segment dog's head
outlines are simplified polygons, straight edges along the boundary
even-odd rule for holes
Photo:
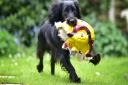
[[[56,0],[50,9],[49,12],[49,20],[51,24],[54,24],[55,22],[62,21],[62,22],[66,20],[68,24],[73,26],[76,25],[77,21],[76,19],[78,18],[79,20],[81,18],[80,13],[79,4],[77,0],[57,0],[57,2]]]

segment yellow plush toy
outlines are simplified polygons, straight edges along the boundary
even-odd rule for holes
[[[58,34],[62,39],[64,42],[62,48],[70,50],[72,52],[74,52],[87,55],[90,54],[91,51],[93,47],[93,43],[95,38],[94,29],[86,22],[79,19],[77,19],[77,25],[73,27],[73,26],[68,25],[66,21],[64,22],[59,22],[55,23],[56,28],[59,30],[59,34]]]

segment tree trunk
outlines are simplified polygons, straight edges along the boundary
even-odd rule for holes
[[[115,19],[117,27],[123,31],[123,32],[127,34],[128,32],[126,29],[127,29],[126,25],[127,27],[126,20],[126,19],[121,17],[121,13],[123,9],[124,10],[127,6],[126,4],[128,3],[125,3],[125,0],[116,0],[115,3],[115,9],[116,7],[115,12]]]
[[[111,0],[110,3],[110,7],[108,16],[110,21],[114,23],[115,23],[115,0]]]

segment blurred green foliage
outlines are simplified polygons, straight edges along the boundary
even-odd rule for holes
[[[110,0],[79,0],[82,14],[84,15],[82,16],[89,15],[91,14],[89,13],[94,13],[99,17],[102,15],[106,17],[108,13],[107,13],[109,9],[110,4]]]
[[[15,46],[14,38],[17,39],[20,44],[24,44],[26,46],[31,46],[33,40],[35,36],[35,30],[39,30],[37,26],[47,19],[48,14],[47,16],[48,9],[51,4],[51,1],[53,0],[0,0],[0,56],[6,53],[15,53],[16,49]],[[95,51],[98,52],[96,51],[100,52],[105,55],[113,55],[111,54],[118,55],[126,55],[127,53],[128,46],[127,45],[127,41],[120,31],[118,30],[116,26],[109,22],[107,16],[111,0],[79,0],[80,4],[81,11],[83,19],[93,26],[94,27],[96,32]],[[5,29],[2,32],[1,30]],[[99,20],[103,20],[103,22],[101,21]],[[126,1],[128,0],[124,0]]]
[[[13,54],[19,51],[16,49],[18,49],[16,44],[14,40],[14,37],[6,31],[4,30],[0,30],[0,55],[4,55]]]
[[[47,11],[46,11],[48,7],[48,3],[50,3],[46,0],[0,0],[0,11],[1,9],[0,16],[0,27],[1,29],[5,29],[10,33],[14,35],[19,37],[20,42],[26,44],[24,45],[29,46],[31,45],[31,41],[33,37],[33,36],[32,32],[30,34],[30,30],[31,31],[33,31],[34,27],[38,25],[42,20],[45,20],[45,18],[47,15]]]
[[[94,14],[91,15],[84,18],[84,19],[94,27],[96,36],[94,48],[94,51],[97,52],[101,53],[103,55],[109,55],[114,56],[112,55],[121,56],[126,56],[128,53],[128,42],[127,44],[128,40],[126,38],[121,32],[115,25],[116,24],[114,24],[109,21],[100,21],[97,19],[96,18]]]

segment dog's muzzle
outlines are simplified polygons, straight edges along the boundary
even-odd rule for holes
[[[69,17],[71,18],[68,18],[66,19],[67,23],[68,24],[72,26],[76,26],[77,23],[77,19],[75,18]]]

